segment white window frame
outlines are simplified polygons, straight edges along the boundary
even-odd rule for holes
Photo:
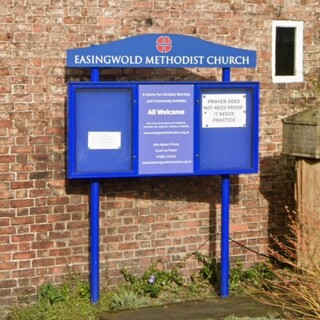
[[[289,21],[277,20],[272,22],[272,79],[274,83],[284,83],[299,82],[303,82],[303,21]],[[294,28],[296,29],[295,36],[295,67],[294,65],[295,74],[291,76],[278,76],[275,74],[276,64],[276,58],[275,54],[276,48],[276,31],[277,27],[281,27]]]

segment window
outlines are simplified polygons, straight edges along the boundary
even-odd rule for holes
[[[295,21],[273,21],[272,28],[272,38],[273,42],[272,51],[272,74],[273,82],[279,83],[290,82],[303,82],[303,22]]]

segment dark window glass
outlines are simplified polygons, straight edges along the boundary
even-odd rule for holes
[[[276,67],[275,74],[278,76],[290,76],[295,75],[295,28],[285,27],[277,27],[276,32]]]

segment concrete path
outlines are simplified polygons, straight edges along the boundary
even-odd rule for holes
[[[234,315],[240,317],[265,317],[272,316],[274,317],[280,314],[279,309],[269,306],[263,304],[250,297],[229,297],[227,298],[219,298],[181,303],[174,304],[170,304],[160,307],[151,307],[125,311],[108,313],[101,314],[100,320],[223,320],[230,315]]]

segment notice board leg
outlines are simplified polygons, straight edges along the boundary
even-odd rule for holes
[[[227,82],[231,80],[231,69],[229,68],[222,68],[222,80],[223,82]]]
[[[220,291],[221,297],[229,297],[229,218],[230,196],[230,179],[229,175],[222,175],[221,180],[222,199],[221,218],[221,287]]]
[[[100,79],[100,72],[99,68],[92,68],[91,71],[90,76],[90,80],[93,81],[99,81]]]
[[[90,259],[91,266],[90,275],[90,284],[91,300],[94,304],[98,302],[99,298],[99,237],[99,203],[100,185],[98,181],[94,180],[91,182],[90,199],[90,213],[91,217],[90,224],[90,242],[91,251],[90,249],[91,254]]]

